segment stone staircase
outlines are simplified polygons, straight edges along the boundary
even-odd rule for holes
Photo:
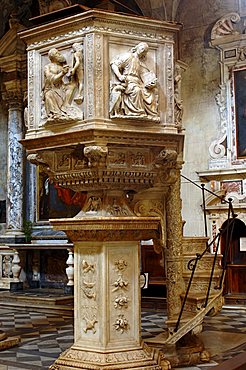
[[[213,277],[212,277],[209,297],[206,306],[205,305],[212,267],[214,262],[214,255],[207,251],[200,260],[198,260],[197,264],[187,297],[185,292],[181,295],[181,299],[184,305],[183,312],[177,328],[178,318],[166,320],[166,324],[169,329],[156,337],[147,341],[151,346],[158,342],[164,345],[174,344],[187,334],[190,333],[197,334],[202,331],[203,321],[206,315],[210,314],[214,315],[221,310],[224,300],[222,293],[223,293],[223,289],[218,289],[222,271],[221,264],[222,255],[217,255]],[[183,277],[185,285],[185,290],[187,289],[192,271],[191,272],[192,265],[196,258],[197,254],[203,254],[207,246],[208,237],[183,237]],[[186,295],[186,301],[184,301]]]
[[[199,261],[198,261],[190,289],[185,306],[185,313],[196,313],[201,310],[205,302],[212,268],[214,260],[214,254],[207,251]],[[206,248],[207,244],[208,238],[204,237],[183,237],[183,278],[185,283],[185,287],[187,288],[191,274],[191,270],[189,270],[189,264],[192,259],[196,258],[197,254],[202,254]],[[222,270],[221,265],[222,255],[217,255],[214,271],[212,278],[210,290],[210,300],[219,294],[218,288],[220,281]],[[184,293],[180,298],[184,299]]]
[[[30,289],[28,290],[19,291],[15,292],[5,291],[0,291],[0,304],[1,308],[8,308],[21,310],[32,309],[38,312],[42,312],[58,314],[71,317],[73,313],[74,304],[73,306],[74,299],[73,295],[64,295],[64,291],[57,289]]]

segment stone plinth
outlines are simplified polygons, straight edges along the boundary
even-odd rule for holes
[[[19,344],[20,342],[20,337],[7,337],[7,336],[4,332],[0,332],[0,351],[6,350],[15,346]],[[1,339],[2,338],[4,339]]]
[[[147,238],[151,236],[158,237],[160,220],[157,216],[152,218],[122,217],[87,217],[79,220],[71,219],[52,220],[52,224],[56,229],[65,231],[74,244],[75,289],[74,294],[75,310],[75,337],[73,346],[61,355],[50,369],[142,369],[162,369],[161,363],[168,366],[168,362],[162,359],[158,351],[142,343],[140,336],[141,325],[140,302],[140,294],[139,237]]]

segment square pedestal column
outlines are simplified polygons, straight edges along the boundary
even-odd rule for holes
[[[75,261],[74,267],[75,271],[75,337],[73,346],[62,354],[49,369],[123,369],[139,369],[158,370],[162,369],[160,356],[157,350],[150,348],[141,342],[141,324],[139,274],[139,242],[135,240],[124,240],[129,231],[125,233],[124,227],[127,223],[118,222],[118,228],[123,240],[80,241],[81,234],[78,229],[80,224],[83,229],[85,225],[84,220],[76,220],[74,225],[75,231],[68,231],[68,235],[75,239],[74,243],[75,251],[74,255]],[[103,236],[100,230],[88,231],[88,240],[92,236],[105,239],[107,232],[107,226],[112,227],[110,220],[100,225],[100,220],[87,223],[88,228],[90,223],[92,228],[100,228],[104,225]],[[118,231],[114,229],[115,239],[120,239]],[[112,238],[112,233],[108,230],[108,239]],[[82,231],[83,237],[87,234]]]

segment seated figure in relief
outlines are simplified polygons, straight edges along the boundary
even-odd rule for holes
[[[158,97],[156,89],[157,83],[157,79],[154,73],[150,71],[144,61],[148,52],[149,47],[147,43],[141,42],[134,47],[128,52],[119,55],[110,62],[111,68],[118,81],[111,86],[110,105],[110,117],[119,117],[138,118],[155,120],[159,120],[158,109]]]
[[[73,101],[70,97],[72,87],[69,78],[69,65],[68,67],[65,57],[55,48],[53,48],[48,51],[48,56],[51,62],[44,67],[44,75],[43,98],[46,115],[48,121],[56,121],[60,122],[72,120],[77,120],[82,118],[82,112],[78,107],[74,106]]]

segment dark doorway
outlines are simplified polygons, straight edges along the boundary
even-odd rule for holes
[[[246,249],[245,245],[246,239],[246,225],[240,220],[236,219],[233,228],[230,225],[229,230],[229,235],[232,229],[232,236],[229,250],[227,255],[227,259],[225,256],[226,242],[226,232],[223,233],[221,240],[221,252],[223,255],[223,263],[226,258],[226,263],[227,265],[225,281],[225,291],[224,291],[226,300],[230,300],[232,304],[233,303],[239,303],[246,304]],[[225,229],[228,223],[228,220],[222,225],[222,229]]]

